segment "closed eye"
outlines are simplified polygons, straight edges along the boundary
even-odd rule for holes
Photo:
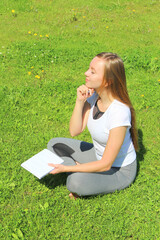
[[[92,75],[93,74],[95,73],[95,69],[91,67],[90,67]]]

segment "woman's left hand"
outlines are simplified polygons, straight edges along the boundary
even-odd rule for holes
[[[66,171],[64,171],[65,167],[65,166],[61,164],[55,164],[49,163],[48,165],[52,167],[54,167],[54,169],[49,173],[52,174],[56,174],[61,173]]]

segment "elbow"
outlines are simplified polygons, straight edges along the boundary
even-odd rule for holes
[[[69,130],[71,137],[74,137],[78,135],[79,134],[77,134],[73,131],[70,129]]]
[[[110,167],[106,167],[104,168],[99,172],[106,172],[110,170],[112,168]]]
[[[98,161],[102,163],[100,163],[101,168],[101,172],[105,171],[104,172],[111,170],[113,164],[113,160],[109,158],[106,156],[102,156],[101,160]]]
[[[103,167],[102,167],[100,172],[105,172],[110,170],[112,166],[113,165],[108,164],[104,164]]]
[[[75,135],[71,130],[70,133],[71,137],[74,137]]]
[[[105,171],[109,171],[111,168],[111,166],[107,166],[107,169],[106,167]]]
[[[75,137],[76,135],[74,133],[70,132],[71,137]]]
[[[105,172],[110,170],[111,168],[111,166],[106,166],[108,167],[104,166],[106,167],[102,168],[100,172]]]
[[[82,132],[80,131],[76,131],[70,127],[69,130],[71,137],[74,137],[80,134]]]
[[[74,137],[75,135],[74,131],[70,128],[72,127],[69,127],[69,130],[71,137]]]
[[[76,136],[76,134],[73,127],[72,127],[70,123],[69,127],[69,131],[71,136],[72,137]]]

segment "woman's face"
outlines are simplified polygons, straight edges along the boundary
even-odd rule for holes
[[[101,59],[97,57],[95,57],[91,62],[89,68],[85,73],[86,79],[86,85],[88,88],[92,88],[96,90],[97,89],[101,87],[104,77],[104,70],[105,64],[104,60]]]

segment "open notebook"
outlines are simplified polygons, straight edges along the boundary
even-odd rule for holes
[[[30,172],[38,178],[40,179],[42,178],[54,169],[54,167],[48,166],[48,163],[59,164],[61,164],[63,161],[64,160],[52,152],[47,149],[45,149],[43,150],[26,161],[21,164],[21,166],[25,169]]]

